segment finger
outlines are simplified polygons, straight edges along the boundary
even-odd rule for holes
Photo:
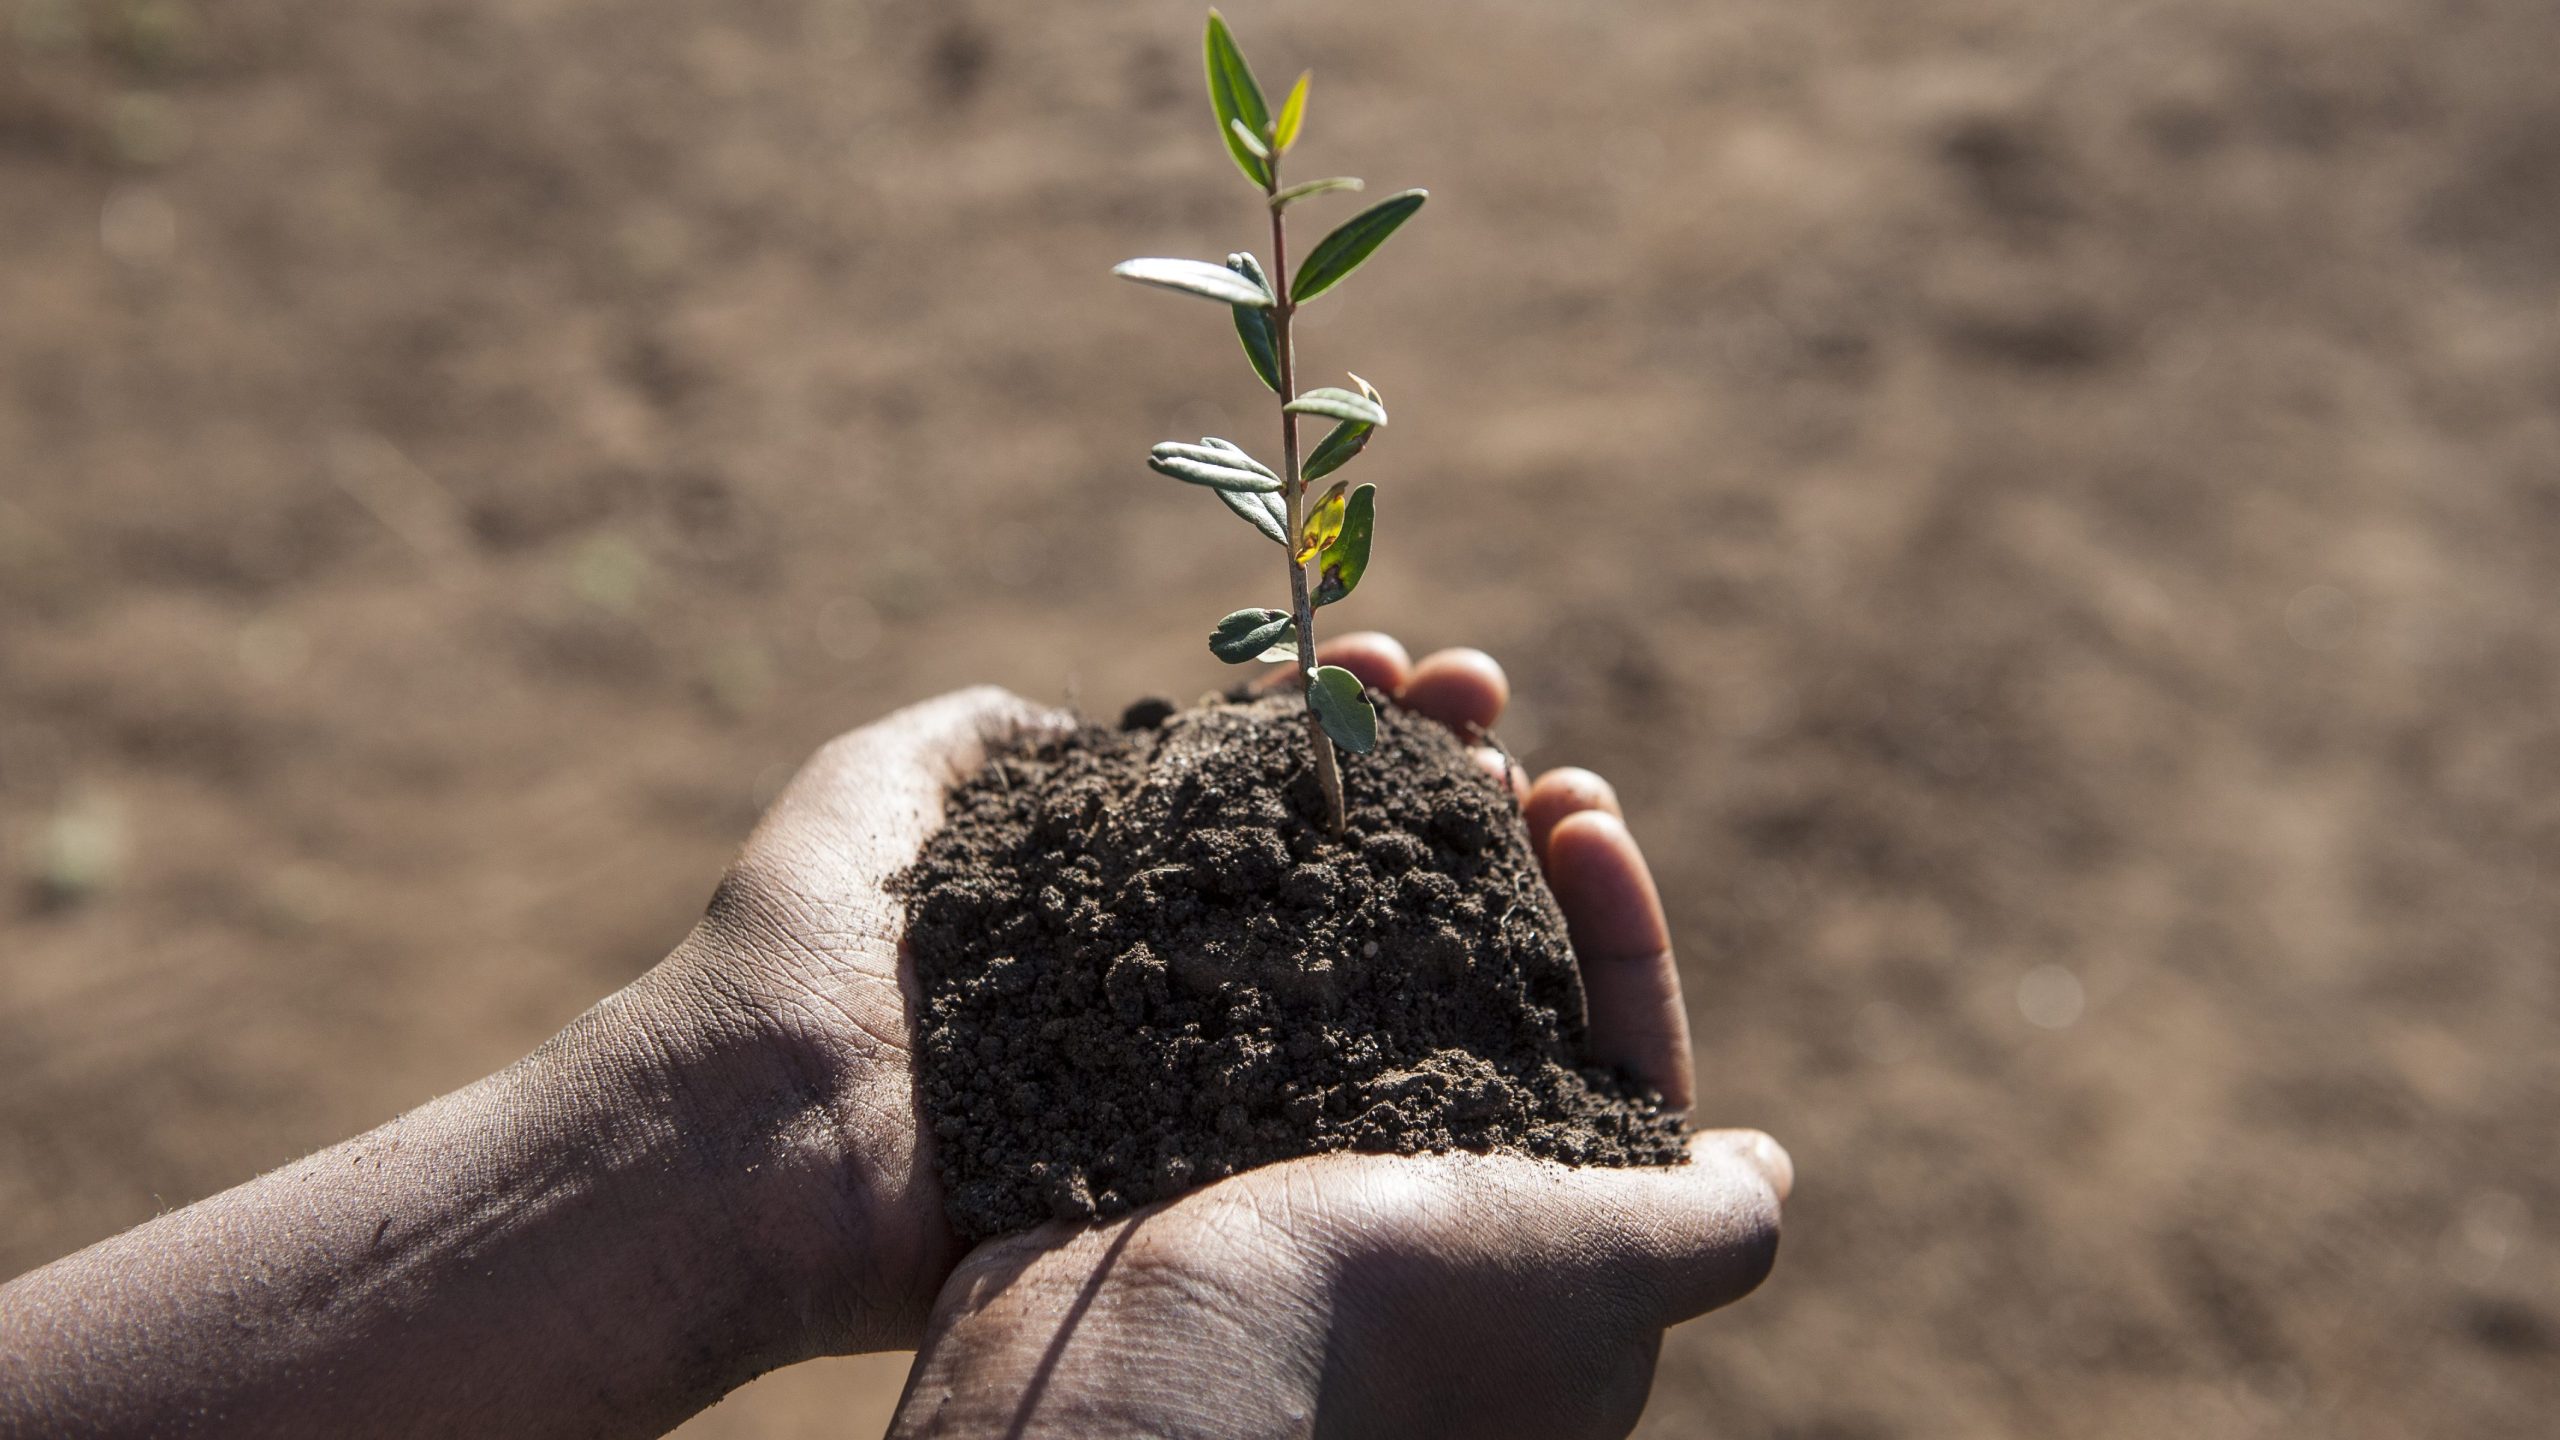
[[[1412,665],[1408,650],[1393,637],[1379,632],[1355,632],[1318,643],[1316,654],[1318,662],[1347,668],[1366,685],[1393,694],[1400,691],[1410,678]],[[1275,669],[1252,685],[1261,693],[1281,693],[1303,684],[1295,664]]]
[[[1392,637],[1378,632],[1356,632],[1318,643],[1316,654],[1320,663],[1339,666],[1352,672],[1365,685],[1395,694],[1404,690],[1415,670],[1406,647]]]
[[[1612,786],[1597,773],[1575,767],[1559,767],[1540,776],[1524,798],[1523,812],[1535,851],[1543,861],[1554,826],[1571,814],[1594,810],[1623,818],[1623,811]]]
[[[1458,1157],[1440,1162],[1457,1185],[1431,1189],[1426,1171],[1416,1182],[1435,1239],[1470,1246],[1496,1245],[1518,1264],[1555,1282],[1588,1278],[1597,1292],[1622,1298],[1632,1311],[1619,1317],[1633,1329],[1658,1329],[1730,1303],[1749,1293],[1767,1277],[1777,1252],[1784,1185],[1793,1173],[1782,1148],[1758,1131],[1722,1131],[1692,1136],[1686,1163],[1671,1166],[1565,1167],[1498,1157]]]
[[[1494,659],[1480,650],[1457,648],[1434,652],[1417,665],[1398,698],[1409,709],[1441,722],[1469,738],[1495,725],[1511,697],[1506,674]]]
[[[1674,1167],[1641,1167],[1586,1172],[1610,1182],[1603,1203],[1626,1222],[1631,1271],[1647,1279],[1658,1325],[1676,1323],[1736,1301],[1763,1283],[1774,1265],[1780,1237],[1782,1204],[1792,1179],[1792,1163],[1773,1139],[1757,1131],[1722,1131],[1692,1137],[1689,1163]]]
[[[1791,1198],[1795,1175],[1791,1155],[1774,1137],[1753,1128],[1696,1132],[1690,1138],[1689,1146],[1693,1160],[1707,1148],[1726,1150],[1756,1170],[1769,1185],[1776,1199],[1782,1203]]]
[[[1621,818],[1601,810],[1583,810],[1562,818],[1550,832],[1546,865],[1549,882],[1563,911],[1583,976],[1589,1013],[1588,1042],[1594,1060],[1619,1066],[1660,1093],[1673,1108],[1686,1109],[1693,1103],[1694,1090],[1687,1023],[1666,918],[1647,865]]]

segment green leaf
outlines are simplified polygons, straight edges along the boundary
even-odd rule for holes
[[[1263,140],[1246,127],[1242,118],[1230,120],[1229,125],[1233,137],[1258,159],[1268,162],[1272,152]]]
[[[1214,655],[1224,663],[1241,664],[1254,660],[1268,650],[1284,644],[1294,644],[1296,631],[1293,619],[1286,611],[1256,608],[1235,611],[1218,622],[1209,639],[1209,647]]]
[[[1425,190],[1413,189],[1392,197],[1359,213],[1321,240],[1299,269],[1292,290],[1293,302],[1305,302],[1326,291],[1363,263],[1391,234],[1423,206],[1428,197]]]
[[[1282,407],[1286,412],[1316,415],[1380,427],[1389,423],[1383,405],[1366,396],[1333,387],[1322,387],[1302,394]]]
[[[1360,682],[1350,671],[1336,666],[1320,666],[1312,673],[1307,690],[1308,702],[1328,736],[1343,748],[1357,754],[1367,754],[1375,747],[1377,715],[1364,693]]]
[[[1331,473],[1363,451],[1377,427],[1357,421],[1345,421],[1336,425],[1316,447],[1303,463],[1302,474],[1305,481],[1311,483]]]
[[[1147,463],[1158,472],[1186,482],[1219,490],[1252,493],[1278,492],[1282,487],[1282,482],[1266,474],[1232,465],[1206,461],[1182,455],[1152,454]]]
[[[1284,153],[1292,147],[1299,136],[1303,123],[1312,71],[1302,73],[1286,98],[1274,126],[1271,147],[1273,151]]]
[[[1272,197],[1274,207],[1283,208],[1299,200],[1331,191],[1359,191],[1365,188],[1365,182],[1357,177],[1339,176],[1305,182],[1283,189]]]
[[[1259,662],[1275,664],[1296,662],[1300,659],[1293,627],[1287,643],[1274,646],[1256,658]]]
[[[1255,136],[1267,133],[1271,120],[1262,92],[1221,15],[1212,8],[1208,18],[1204,44],[1207,84],[1219,131],[1241,171],[1257,186],[1269,185],[1268,163],[1248,149],[1237,136],[1233,124],[1241,120]]]
[[[1375,486],[1364,484],[1353,490],[1348,499],[1339,536],[1326,546],[1319,558],[1319,580],[1312,597],[1314,606],[1325,606],[1347,597],[1356,588],[1368,563],[1374,526]]]
[[[1236,330],[1250,363],[1265,385],[1275,393],[1279,390],[1276,337],[1269,311],[1259,307],[1239,305],[1232,308]],[[1268,291],[1268,277],[1251,252],[1239,252],[1228,257],[1227,267]]]
[[[1302,479],[1308,484],[1329,474],[1361,453],[1366,447],[1376,427],[1366,422],[1346,420],[1337,424],[1302,464]],[[1364,396],[1374,403],[1382,403],[1376,389],[1358,375],[1352,375]]]
[[[1113,274],[1139,283],[1194,295],[1232,305],[1270,307],[1276,302],[1267,289],[1232,270],[1205,262],[1185,259],[1146,258],[1129,260],[1114,267]]]

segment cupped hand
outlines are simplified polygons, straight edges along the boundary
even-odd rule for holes
[[[888,887],[942,821],[948,793],[1006,745],[1070,728],[1073,718],[992,687],[975,687],[915,705],[832,740],[802,767],[763,816],[692,936],[638,985],[659,1025],[685,1112],[706,1145],[725,1149],[775,1302],[795,1310],[800,1357],[913,1346],[938,1288],[963,1251],[946,1218],[915,1090],[911,1022],[918,996],[904,945],[905,912]]]
[[[962,1249],[947,1220],[913,1081],[914,977],[902,945],[904,910],[887,886],[940,824],[948,792],[1006,744],[1067,729],[1071,716],[982,686],[916,705],[829,742],[790,782],[760,822],[693,936],[634,990],[667,1051],[687,1124],[742,1177],[741,1220],[754,1227],[776,1300],[797,1310],[810,1354],[912,1346]],[[1524,793],[1559,890],[1588,970],[1594,1054],[1686,1105],[1689,1059],[1657,902],[1604,784],[1583,772],[1557,771]],[[1496,723],[1509,695],[1503,672],[1482,652],[1449,649],[1415,664],[1392,638],[1368,633],[1330,641],[1320,655],[1472,739]],[[1499,751],[1484,750],[1490,768],[1505,774]]]
[[[1264,1167],[1098,1227],[1047,1226],[980,1245],[944,1287],[893,1435],[1338,1435],[1575,1437],[1624,1435],[1643,1408],[1663,1328],[1747,1294],[1771,1266],[1792,1162],[1767,1135],[1732,1130],[1695,1136],[1687,1165],[1650,1169],[1571,1168],[1513,1157],[1329,1155]],[[1527,784],[1498,749],[1482,748],[1489,770],[1517,788],[1535,847],[1565,914],[1589,993],[1591,1057],[1623,1068],[1685,1109],[1695,1096],[1685,1018],[1662,905],[1608,784],[1585,770],[1555,770]],[[1445,650],[1416,663],[1389,637],[1355,634],[1320,653],[1471,739],[1487,738],[1509,695],[1501,669],[1480,651]]]

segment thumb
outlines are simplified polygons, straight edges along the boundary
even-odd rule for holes
[[[1779,1244],[1781,1205],[1793,1182],[1792,1161],[1772,1138],[1755,1130],[1704,1132],[1691,1138],[1689,1162],[1679,1166],[1577,1171],[1595,1215],[1608,1217],[1602,1245],[1622,1248],[1626,1274],[1647,1291],[1656,1325],[1667,1326],[1737,1301],[1755,1289],[1771,1272]]]
[[[896,866],[904,864],[941,820],[946,791],[978,772],[991,752],[1020,738],[1064,733],[1073,723],[1066,713],[1031,703],[999,687],[978,685],[916,704],[831,740],[797,773],[768,812],[749,845],[750,853],[779,841],[793,849],[819,844]]]

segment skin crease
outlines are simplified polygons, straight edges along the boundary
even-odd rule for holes
[[[883,888],[940,822],[944,793],[997,743],[1068,721],[987,687],[931,700],[839,738],[813,758],[764,818],[695,931],[668,958],[513,1067],[360,1136],[0,1286],[0,1435],[657,1435],[762,1371],[817,1355],[922,1346],[895,1434],[1615,1435],[1634,1422],[1662,1327],[1745,1294],[1768,1269],[1790,1169],[1775,1143],[1749,1132],[1702,1136],[1680,1168],[1598,1172],[1488,1157],[1327,1157],[1264,1168],[1099,1228],[1038,1230],[962,1251],[948,1228],[913,1090],[901,912]],[[1677,983],[1650,878],[1596,776],[1556,771],[1525,793],[1591,989],[1593,1050],[1676,1098],[1693,1092]],[[1386,636],[1345,636],[1322,655],[1471,737],[1498,719],[1508,685],[1480,651],[1443,651],[1415,664]]]

